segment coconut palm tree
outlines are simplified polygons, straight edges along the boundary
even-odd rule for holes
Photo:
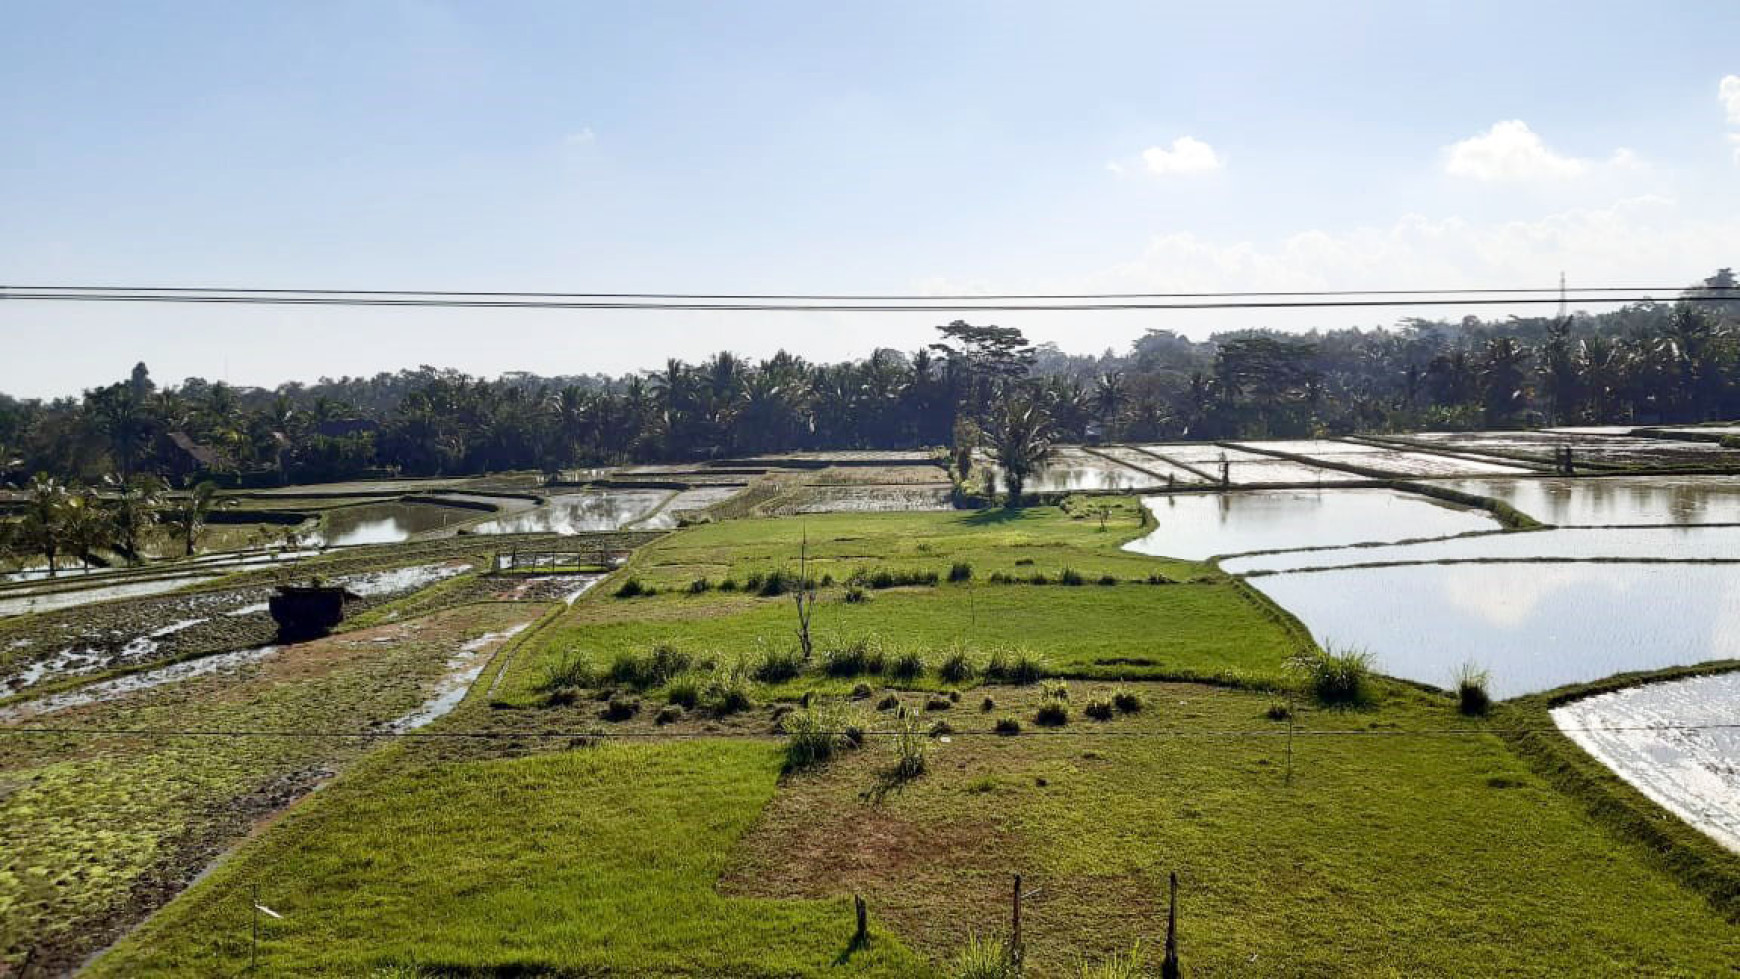
[[[993,421],[992,451],[1003,472],[1008,490],[1006,503],[1011,507],[1020,507],[1024,487],[1029,477],[1043,468],[1050,454],[1053,442],[1051,420],[1043,408],[1036,402],[1020,397],[1005,400],[1004,409]]]
[[[118,493],[110,509],[109,518],[113,527],[115,544],[128,559],[136,563],[142,560],[141,547],[155,531],[163,505],[165,488],[161,480],[150,474],[141,474],[125,480],[117,480]]]
[[[206,525],[206,520],[215,503],[216,485],[210,481],[203,481],[195,486],[178,510],[173,512],[171,522],[175,527],[177,536],[183,543],[185,556],[191,557],[195,554],[199,538]]]
[[[57,557],[67,546],[70,495],[66,486],[48,475],[38,473],[28,487],[21,518],[14,533],[15,545],[20,553],[40,555],[46,558],[51,579],[58,573]]]

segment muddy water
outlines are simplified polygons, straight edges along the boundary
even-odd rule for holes
[[[1733,726],[1740,722],[1740,672],[1650,684],[1575,701],[1552,711],[1553,720],[1571,739],[1648,797],[1730,849],[1740,853],[1740,728]]]
[[[480,534],[551,533],[568,534],[617,530],[646,517],[673,495],[671,491],[631,490],[612,490],[552,496],[545,506],[497,518],[474,527],[472,532]]]
[[[397,733],[422,727],[449,713],[461,703],[471,687],[488,663],[488,657],[479,655],[486,649],[511,639],[530,626],[528,622],[498,632],[488,633],[463,644],[446,665],[447,674],[438,681],[434,695],[415,711],[390,723],[389,729]]]
[[[1740,523],[1740,476],[1606,476],[1589,478],[1479,479],[1444,484],[1466,492],[1498,498],[1545,523],[1586,525]]]
[[[1145,498],[1144,503],[1159,525],[1152,533],[1126,545],[1126,549],[1146,554],[1196,560],[1251,551],[1420,538],[1498,529],[1498,525],[1482,511],[1449,506],[1424,497],[1383,489],[1354,490],[1261,490],[1225,493],[1183,494]]]
[[[128,695],[168,684],[223,671],[237,669],[257,662],[275,653],[278,647],[268,646],[199,658],[92,684],[67,693],[47,696],[8,708],[0,708],[0,722],[10,723],[94,703],[112,701]]]
[[[220,575],[191,574],[187,575],[70,591],[35,591],[25,594],[10,593],[0,600],[0,617],[76,607],[82,605],[124,598],[135,598],[162,594],[202,582],[213,580]]]
[[[1465,564],[1338,570],[1272,575],[1249,581],[1303,621],[1320,643],[1364,649],[1374,654],[1381,672],[1442,687],[1448,686],[1458,665],[1471,662],[1490,670],[1492,693],[1504,698],[1628,672],[1740,657],[1740,566],[1673,564]]]

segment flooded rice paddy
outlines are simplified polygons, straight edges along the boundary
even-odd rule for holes
[[[395,543],[476,521],[481,514],[477,511],[426,504],[394,502],[362,505],[335,509],[326,514],[317,533],[308,538],[326,546],[344,546]]]
[[[1740,657],[1740,567],[1728,565],[1664,564],[1516,564],[1421,565],[1281,574],[1251,579],[1251,583],[1302,620],[1321,645],[1369,650],[1380,672],[1441,687],[1449,687],[1456,668],[1469,662],[1491,671],[1491,691],[1500,699],[1624,673]]]
[[[1221,563],[1224,570],[1240,574],[1377,564],[1491,560],[1548,562],[1601,560],[1686,561],[1728,561],[1740,564],[1740,526],[1708,527],[1640,527],[1561,529],[1481,535],[1414,543],[1312,550],[1234,558]]]
[[[1285,548],[1316,547],[1424,538],[1498,529],[1498,524],[1483,511],[1444,504],[1426,497],[1385,489],[1351,490],[1259,490],[1225,493],[1182,494],[1145,498],[1144,503],[1159,525],[1152,533],[1126,545],[1126,549],[1146,554],[1200,560],[1213,556]]]
[[[9,593],[0,598],[0,617],[52,611],[123,598],[139,598],[163,594],[220,577],[216,574],[189,574],[73,590],[35,591],[23,593]]]
[[[1461,491],[1501,499],[1542,522],[1563,525],[1684,524],[1740,523],[1740,476],[1690,475],[1682,476],[1607,476],[1592,478],[1480,479],[1447,484]]]
[[[1165,485],[1164,478],[1073,447],[1055,449],[1043,469],[1029,477],[1025,489],[1030,492],[1056,492],[1154,489]],[[999,487],[1005,484],[998,469]]]
[[[651,515],[675,495],[671,490],[610,490],[585,492],[552,496],[545,505],[496,518],[477,525],[470,530],[478,534],[556,533],[565,534],[619,530]]]
[[[267,646],[198,658],[90,684],[70,692],[42,697],[0,710],[0,722],[12,722],[51,714],[71,708],[110,701],[138,692],[172,683],[225,671],[236,670],[260,661],[276,652],[278,647]]]
[[[1736,705],[1740,705],[1740,673],[1727,673],[1654,683],[1573,701],[1552,711],[1554,722],[1570,738],[1645,795],[1730,849],[1740,853],[1740,728],[1737,724]]]
[[[513,638],[529,627],[529,623],[522,623],[501,631],[488,633],[462,644],[446,664],[446,674],[438,680],[433,695],[415,711],[390,723],[387,728],[395,732],[411,731],[426,725],[449,713],[460,704],[489,662],[489,658],[481,654]]]

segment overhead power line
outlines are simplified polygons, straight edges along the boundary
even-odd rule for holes
[[[0,301],[22,301],[304,306],[576,310],[892,313],[1073,312],[1300,309],[1506,306],[1559,304],[1563,300],[1557,295],[1469,293],[1450,295],[1356,293],[1364,298],[1251,298],[1195,299],[1184,293],[1170,299],[1160,294],[1135,300],[1116,295],[1068,297],[1068,301],[1027,296],[1026,301],[945,301],[886,297],[873,301],[795,299],[791,301],[738,301],[723,297],[698,297],[694,299],[560,299],[525,296],[509,297],[342,293],[283,293],[40,291],[0,287]],[[1568,300],[1580,304],[1628,304],[1658,301],[1654,296],[1624,293],[1597,294],[1592,290]],[[1697,295],[1674,298],[1691,302],[1731,302],[1736,297]]]

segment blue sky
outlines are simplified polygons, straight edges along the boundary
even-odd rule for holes
[[[1739,3],[1487,3],[532,3],[362,2],[41,4],[0,1],[0,283],[729,292],[1159,291],[1540,286],[1565,271],[1575,284],[1674,285],[1740,261],[1740,82]],[[299,310],[0,302],[0,392],[52,397],[120,376],[141,358],[165,381],[196,375],[256,385],[433,364],[484,373],[626,371],[727,347],[757,357],[784,346],[819,360],[923,344],[943,314],[886,315]],[[994,317],[1073,351],[1124,347],[1150,325],[1201,334],[1230,326],[1386,324],[1399,312],[1012,314]]]

